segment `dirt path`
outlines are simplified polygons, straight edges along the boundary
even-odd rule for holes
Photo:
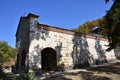
[[[116,65],[111,65],[103,67],[104,66],[100,67],[92,68],[85,70],[81,70],[83,69],[79,70],[73,71],[60,74],[46,79],[44,80],[120,80],[120,64],[114,64]]]

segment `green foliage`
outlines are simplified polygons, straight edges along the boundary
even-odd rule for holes
[[[22,72],[22,74],[21,72],[17,78],[17,80],[38,80],[35,78],[35,74],[34,73]]]
[[[104,34],[104,36],[106,35],[106,30],[104,28],[105,28],[106,25],[106,23],[105,23],[105,18],[104,17],[103,18],[100,18],[96,20],[88,21],[87,22],[79,26],[78,28],[75,29],[76,30],[83,33],[90,34],[93,27],[94,28],[94,27],[99,27],[101,28],[104,29],[103,31],[102,34]],[[74,30],[74,29],[73,30]]]
[[[104,37],[108,37],[109,41],[109,48],[106,50],[109,51],[119,46],[120,46],[120,0],[113,0],[114,2],[111,8],[107,13],[105,16],[105,17],[95,20],[91,21],[87,21],[87,22],[79,26],[76,30],[77,30],[84,33],[89,34],[90,33],[92,28],[97,27],[95,26],[102,28],[103,29],[102,33]],[[110,2],[108,1],[110,0],[105,0],[106,3]]]
[[[72,31],[79,32],[78,29],[79,28],[73,28]]]
[[[108,1],[110,0],[105,0],[106,3],[110,2]]]
[[[109,51],[119,46],[120,46],[120,0],[113,0],[114,2],[111,8],[107,13],[105,16],[105,17],[95,20],[91,21],[87,21],[87,22],[81,25],[77,28],[74,30],[84,33],[89,34],[91,33],[91,29],[97,26],[98,27],[102,28],[103,29],[102,33],[104,37],[108,37],[109,41],[109,48],[106,50]],[[105,0],[106,4],[107,3],[111,0]]]
[[[81,25],[78,29],[80,32],[85,33],[90,33],[90,31],[89,27],[85,26],[83,26]]]
[[[14,55],[15,49],[10,47],[11,46],[7,46],[9,45],[5,42],[1,42],[0,40],[0,63],[2,63],[12,61],[14,60]]]
[[[115,48],[119,46],[120,46],[120,0],[115,0],[111,8],[108,12],[105,17],[106,23],[106,29],[108,34],[109,44],[109,49],[108,47],[107,51],[111,51],[110,50]]]

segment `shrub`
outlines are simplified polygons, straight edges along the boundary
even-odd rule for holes
[[[22,72],[21,72],[17,78],[17,80],[38,80],[35,78],[35,74],[34,73]]]

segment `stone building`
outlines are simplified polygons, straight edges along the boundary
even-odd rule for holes
[[[81,33],[52,26],[51,26],[44,24],[39,23],[37,20],[39,16],[30,13],[28,16],[21,17],[19,22],[18,27],[16,34],[16,53],[15,68],[17,71],[33,69],[39,69],[47,71],[56,70],[69,70],[71,69],[84,67],[97,64],[97,65],[116,60],[116,58],[113,50],[109,52],[106,52],[108,42],[107,39],[90,35],[85,35]]]

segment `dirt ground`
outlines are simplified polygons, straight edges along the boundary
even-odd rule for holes
[[[106,66],[90,68],[85,70],[76,71],[68,73],[64,73],[48,78],[43,80],[120,80],[120,63],[118,64],[117,64]]]
[[[120,80],[120,63],[117,63],[117,64],[106,66],[93,67],[86,69],[79,69],[73,70],[66,72],[60,72],[62,73],[58,72],[52,72],[52,74],[58,74],[53,76],[52,77],[46,78],[46,74],[44,77],[45,78],[40,78],[41,75],[35,77],[37,78],[41,80],[41,79],[44,80]],[[4,79],[7,80],[15,80],[15,75],[13,74],[8,74],[9,78],[10,79]],[[50,72],[49,75],[48,73],[47,73],[49,77]]]

